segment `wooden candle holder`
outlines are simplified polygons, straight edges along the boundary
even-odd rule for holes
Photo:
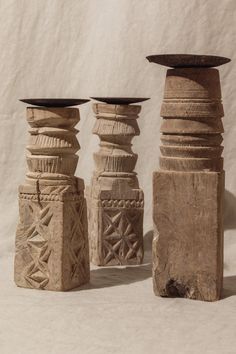
[[[223,117],[223,107],[221,101],[221,90],[218,70],[210,67],[223,64],[230,61],[226,58],[207,56],[166,55],[168,56],[152,56],[147,58],[151,61],[173,67],[167,71],[163,103],[161,109],[163,120],[161,127],[161,144],[160,170],[153,175],[153,211],[154,229],[153,252],[153,281],[155,294],[162,296],[176,296],[209,301],[213,301],[220,298],[223,276],[223,212],[224,180],[223,161],[221,154],[223,149],[221,145],[223,129],[221,118]]]
[[[139,187],[138,180],[134,170],[138,155],[131,150],[131,141],[134,136],[139,134],[139,130],[137,122],[138,115],[141,109],[140,105],[128,105],[127,100],[114,98],[106,99],[104,103],[99,103],[92,105],[97,118],[93,132],[100,137],[100,150],[94,156],[96,167],[88,193],[89,205],[89,224],[90,256],[91,260],[94,264],[103,266],[114,265],[130,265],[142,263],[143,257],[143,215],[144,199],[143,192]]]
[[[27,112],[27,120],[30,126],[30,139],[27,148],[29,152],[27,156],[28,171],[25,183],[19,187],[19,206],[20,218],[16,235],[15,274],[15,281],[18,286],[22,287],[51,290],[68,290],[79,286],[89,281],[89,257],[87,227],[87,215],[83,180],[74,176],[78,159],[76,152],[80,147],[76,137],[77,130],[73,127],[79,122],[79,110],[75,108],[62,108],[28,107]]]

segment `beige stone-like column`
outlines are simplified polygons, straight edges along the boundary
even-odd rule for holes
[[[87,227],[87,213],[84,195],[84,185],[83,180],[74,176],[78,159],[76,152],[80,148],[76,136],[77,131],[74,127],[78,122],[80,117],[78,108],[55,108],[33,107],[27,109],[27,120],[30,126],[30,134],[27,158],[28,170],[25,183],[19,187],[19,208],[20,216],[16,236],[15,273],[15,281],[18,286],[22,287],[61,291],[68,290],[79,286],[89,281],[89,257]]]
[[[209,301],[213,301],[219,299],[221,295],[223,276],[223,223],[222,219],[223,211],[224,181],[223,160],[221,156],[223,148],[221,145],[223,129],[221,118],[223,117],[223,107],[221,101],[221,90],[218,70],[214,68],[202,67],[197,65],[191,68],[191,64],[186,67],[174,68],[167,71],[163,102],[161,109],[163,120],[161,127],[161,145],[160,170],[153,175],[153,213],[154,229],[153,252],[153,277],[154,291],[156,295],[174,297],[181,297]]]
[[[91,260],[94,264],[103,266],[114,265],[125,265],[138,264],[142,263],[143,257],[143,213],[144,201],[143,192],[139,187],[137,176],[134,170],[137,159],[137,154],[133,153],[131,146],[131,141],[134,136],[139,134],[139,130],[137,122],[138,115],[141,109],[140,105],[120,105],[99,103],[93,105],[93,109],[96,115],[96,123],[92,132],[100,137],[100,150],[94,156],[96,167],[91,183],[87,193],[89,202],[89,226],[90,256]]]

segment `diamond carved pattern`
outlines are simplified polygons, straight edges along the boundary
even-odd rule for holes
[[[102,239],[104,263],[106,265],[115,260],[119,264],[127,264],[130,260],[139,258],[140,257],[139,253],[141,245],[140,235],[138,231],[140,223],[140,215],[139,211],[135,210],[119,209],[114,210],[103,210],[103,234]]]
[[[47,285],[49,281],[48,262],[51,252],[50,245],[50,236],[49,225],[53,215],[48,205],[40,210],[37,206],[32,207],[33,204],[30,205],[28,205],[28,211],[31,215],[34,220],[33,224],[30,227],[27,232],[26,241],[26,245],[29,251],[32,260],[26,269],[25,279],[30,287],[35,287],[43,289]]]
[[[79,278],[86,278],[86,273],[85,267],[83,263],[85,257],[86,249],[85,251],[86,245],[84,232],[83,221],[84,203],[80,202],[81,203],[72,204],[70,205],[71,225],[71,229],[69,243],[69,255],[71,263],[71,280],[73,281]]]

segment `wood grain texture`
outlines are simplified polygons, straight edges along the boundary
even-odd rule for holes
[[[153,204],[154,235],[153,248],[153,271],[154,291],[156,295],[165,296],[177,296],[209,301],[220,299],[223,275],[223,237],[222,208],[224,184],[224,172],[190,172],[162,171],[154,173],[153,178],[154,197]]]

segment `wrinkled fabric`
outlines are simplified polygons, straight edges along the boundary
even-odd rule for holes
[[[94,353],[150,353],[197,353],[235,353],[236,303],[236,145],[235,141],[236,81],[235,47],[236,39],[236,2],[232,0],[214,1],[182,0],[0,0],[0,74],[0,151],[1,167],[0,171],[1,193],[0,213],[1,217],[0,242],[0,350],[1,354]],[[143,102],[139,122],[141,134],[133,139],[133,151],[139,154],[136,170],[145,195],[145,217],[144,221],[146,253],[144,265],[137,267],[92,268],[90,284],[82,289],[65,293],[57,293],[16,288],[13,281],[14,236],[18,215],[17,192],[18,185],[24,181],[26,169],[25,152],[28,128],[25,117],[25,105],[17,100],[26,97],[59,97],[86,98],[90,96],[122,96],[151,97],[149,101]],[[160,108],[163,95],[166,68],[148,62],[144,56],[161,53],[188,53],[221,55],[231,58],[232,62],[219,68],[221,79],[224,110],[224,152],[226,176],[225,219],[225,277],[223,298],[220,302],[210,303],[180,299],[164,299],[155,297],[152,291],[151,272],[152,186],[152,172],[158,169],[160,116]],[[90,103],[80,107],[81,117],[78,137],[81,147],[76,175],[82,177],[88,185],[94,166],[93,154],[98,148],[99,139],[91,134],[95,120]]]

